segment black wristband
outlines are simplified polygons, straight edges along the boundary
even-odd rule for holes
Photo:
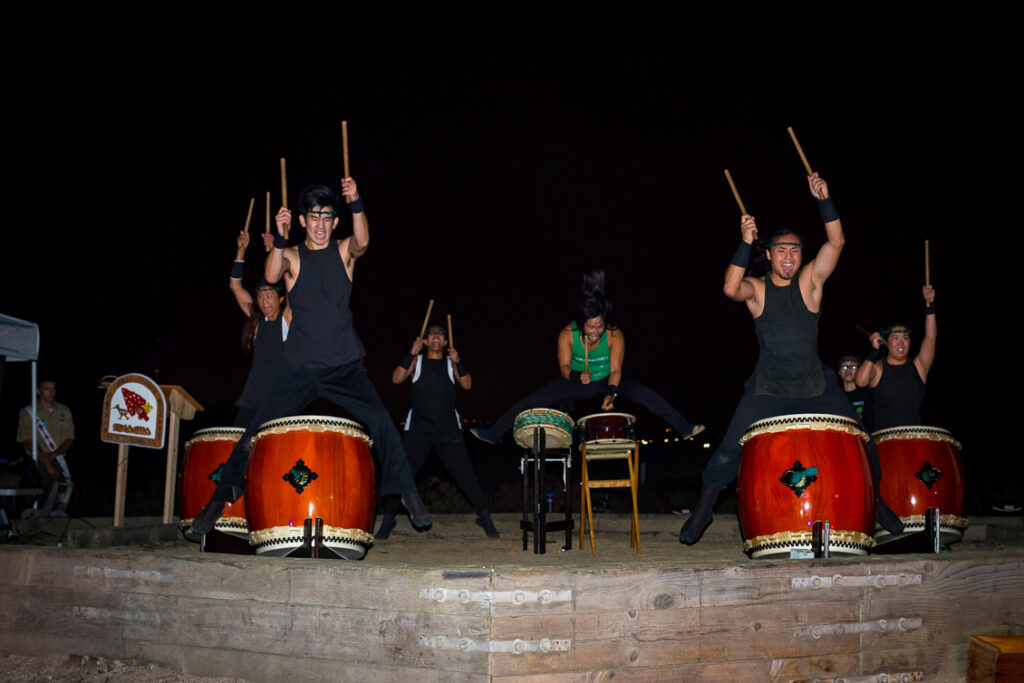
[[[455,368],[460,376],[465,376],[468,374],[464,363],[461,359],[455,366]]]
[[[407,353],[403,359],[400,363],[400,365],[403,369],[408,370],[414,358],[413,354]]]
[[[933,299],[931,302],[926,305],[925,311],[926,315],[933,315],[936,313],[935,302]]]
[[[569,381],[580,381],[581,372],[575,370],[571,370],[569,374]]]
[[[287,248],[287,240],[284,236],[277,232],[274,232],[273,247],[277,249],[283,249]]]
[[[741,241],[730,263],[739,267],[746,269],[749,263],[751,251],[752,251],[752,244]]]
[[[352,214],[360,213],[364,211],[364,206],[361,195],[359,198],[349,204],[350,209]]]
[[[824,223],[828,223],[834,221],[839,220],[839,214],[830,196],[829,197],[818,201],[818,206],[821,218]]]
[[[872,345],[865,359],[865,360],[872,363],[878,360],[880,353],[880,348],[876,348]]]
[[[235,260],[233,263],[230,275],[230,279],[235,280],[240,280],[243,278],[244,268],[244,260]]]
[[[608,384],[606,394],[613,397],[617,397],[618,393],[618,386],[616,385]]]

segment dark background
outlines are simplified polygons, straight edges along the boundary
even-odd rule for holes
[[[875,329],[898,318],[922,333],[923,239],[929,239],[940,330],[936,363],[928,382],[925,422],[951,429],[964,444],[972,511],[1020,499],[1020,467],[993,378],[1004,375],[995,322],[981,307],[995,293],[980,264],[1017,256],[980,214],[994,199],[982,185],[1007,130],[981,63],[944,42],[900,39],[832,43],[828,52],[681,40],[645,31],[598,37],[580,31],[516,36],[439,22],[327,34],[303,33],[292,49],[254,50],[184,42],[104,44],[65,61],[59,88],[37,71],[12,76],[24,103],[8,146],[19,172],[9,188],[21,198],[11,212],[4,251],[16,274],[1,312],[40,323],[42,372],[58,380],[58,399],[74,410],[79,440],[71,456],[79,514],[110,514],[116,447],[99,442],[100,377],[137,371],[185,388],[207,409],[181,431],[230,423],[249,365],[238,344],[243,319],[227,287],[228,272],[250,197],[256,198],[252,230],[263,229],[265,192],[272,192],[272,213],[281,203],[278,159],[287,157],[290,205],[308,183],[338,185],[342,170],[340,120],[348,120],[352,168],[370,219],[371,248],[356,268],[353,309],[369,372],[396,421],[408,410],[408,386],[392,386],[389,374],[410,345],[431,297],[438,317],[452,313],[457,345],[473,375],[474,389],[458,399],[463,417],[488,423],[514,401],[555,376],[555,335],[573,312],[581,272],[602,266],[628,345],[624,371],[658,391],[692,421],[708,424],[707,442],[716,446],[757,357],[750,314],[721,294],[722,275],[739,239],[739,213],[721,171],[728,167],[764,234],[783,224],[803,233],[808,261],[825,234],[786,126],[794,127],[814,169],[828,179],[848,240],[838,268],[826,286],[820,326],[820,356],[831,366],[844,351],[864,355],[868,344],[854,325]],[[649,506],[659,510],[686,504],[710,449],[674,442],[648,451],[654,474],[682,491],[658,494]],[[129,515],[160,509],[163,453],[132,449]],[[30,397],[27,365],[8,363],[0,405],[0,426],[12,451],[17,411]],[[518,477],[518,459],[510,446],[483,450],[471,439],[470,452],[490,489]],[[661,437],[665,426],[636,407],[644,435]],[[253,243],[245,283],[254,285],[264,252]]]

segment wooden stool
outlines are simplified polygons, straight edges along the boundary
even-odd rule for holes
[[[632,501],[632,517],[630,539],[630,547],[636,547],[639,556],[643,552],[640,539],[637,496],[639,461],[639,444],[634,431],[635,417],[621,413],[603,413],[584,417],[579,420],[581,447],[581,469],[582,473],[580,550],[584,545],[584,531],[588,524],[592,554],[596,555],[591,494],[591,489],[616,488],[630,488]],[[628,479],[590,479],[587,462],[600,460],[626,460]]]
[[[966,677],[969,682],[978,682],[1024,680],[1024,636],[972,636],[969,642]]]

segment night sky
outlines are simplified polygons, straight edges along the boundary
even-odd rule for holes
[[[601,266],[627,342],[624,371],[658,391],[692,421],[706,423],[713,443],[726,426],[758,352],[748,312],[721,294],[722,275],[739,240],[739,213],[722,173],[728,167],[763,234],[784,225],[803,233],[807,261],[825,236],[786,126],[793,126],[814,169],[828,180],[848,238],[842,258],[825,289],[818,350],[829,365],[845,351],[863,355],[868,345],[854,325],[874,329],[899,318],[922,333],[923,239],[929,239],[940,330],[936,363],[929,378],[924,421],[953,430],[984,475],[995,479],[1012,458],[997,454],[989,420],[978,417],[981,373],[969,344],[981,320],[975,242],[981,219],[966,219],[976,202],[977,148],[990,150],[1000,124],[979,113],[984,84],[970,77],[958,54],[936,44],[877,42],[868,55],[837,46],[835,59],[720,43],[691,44],[644,33],[612,38],[577,34],[506,38],[484,32],[429,26],[345,33],[329,50],[226,51],[193,47],[188,57],[140,42],[130,54],[111,48],[68,65],[68,84],[53,108],[19,114],[22,132],[10,141],[23,171],[15,188],[28,198],[7,241],[20,278],[0,312],[40,323],[42,366],[59,380],[58,399],[74,409],[80,438],[74,462],[113,472],[115,447],[98,442],[99,378],[138,371],[187,388],[208,410],[182,430],[230,423],[249,365],[238,344],[243,319],[226,285],[250,196],[256,199],[252,228],[263,229],[265,191],[272,192],[272,214],[280,205],[279,157],[287,157],[290,205],[309,183],[338,185],[342,170],[341,119],[348,120],[352,170],[370,218],[371,250],[356,264],[353,309],[370,376],[396,419],[408,409],[408,386],[391,386],[390,372],[409,347],[432,297],[437,315],[453,314],[455,340],[474,378],[474,389],[458,399],[463,416],[489,422],[518,398],[556,376],[555,336],[573,313],[582,271]],[[27,368],[8,364],[0,406],[12,449],[16,410],[29,399]],[[55,96],[27,75],[16,83],[32,102]],[[254,243],[249,252],[245,285],[259,278],[263,253]],[[644,430],[665,427],[637,408]],[[351,233],[344,217],[337,233]]]

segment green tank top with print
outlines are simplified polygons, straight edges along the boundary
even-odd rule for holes
[[[587,364],[591,377],[591,381],[600,381],[610,375],[610,351],[608,341],[608,330],[605,329],[595,348],[587,355]],[[571,325],[572,335],[572,349],[571,370],[582,372],[585,368],[585,361],[584,350],[578,326],[574,321]]]

